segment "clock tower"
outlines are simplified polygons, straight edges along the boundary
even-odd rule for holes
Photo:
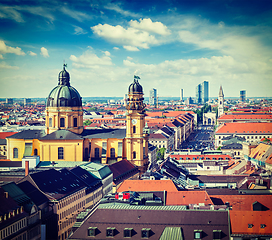
[[[128,100],[126,108],[127,108],[126,127],[126,142],[127,156],[127,160],[137,166],[140,171],[140,174],[144,173],[147,169],[148,163],[148,134],[144,133],[145,121],[145,112],[144,114],[145,105],[143,102],[144,98],[143,97],[143,89],[137,80],[141,79],[137,76],[134,76],[134,82],[129,86],[128,93]]]

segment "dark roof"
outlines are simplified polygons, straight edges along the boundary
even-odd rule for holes
[[[25,182],[19,183],[17,184],[20,189],[22,189],[23,192],[38,206],[46,202],[48,202],[48,198],[40,191],[29,182],[27,181],[23,181]]]
[[[245,137],[241,137],[236,135],[231,135],[229,136],[224,137],[220,140],[230,140],[235,138],[240,141],[246,141],[246,138]]]
[[[6,145],[6,139],[0,139],[0,145]]]
[[[45,136],[39,139],[42,140],[83,140],[81,136],[74,133],[70,131],[66,130],[57,130],[52,133]]]
[[[22,161],[0,161],[0,167],[11,167],[18,168],[22,167]]]
[[[126,136],[126,129],[84,129],[83,133],[81,135],[82,137],[87,138],[97,138],[106,139],[111,138],[124,139]]]
[[[61,171],[58,171],[54,169],[50,169],[48,170],[47,170],[31,174],[25,177],[22,181],[28,181],[32,184],[37,186],[41,191],[47,195],[47,197],[54,199],[60,199],[81,189],[87,186],[79,179],[73,174],[66,169],[62,169]]]
[[[210,182],[211,183],[219,182],[222,183],[235,182],[237,183],[246,177],[242,175],[214,175],[216,176],[208,175],[196,175],[198,176],[194,176],[201,182],[206,183]]]
[[[136,168],[133,164],[126,160],[122,160],[120,161],[109,165],[109,167],[113,174],[113,181],[117,184],[121,181],[123,181],[128,178],[138,173],[139,172],[137,166]]]
[[[10,136],[6,138],[19,139],[37,139],[41,138],[46,135],[44,130],[24,130],[22,131],[17,133],[11,136]]]
[[[102,184],[100,180],[91,173],[84,169],[79,166],[78,166],[74,168],[70,170],[70,171],[83,181],[88,187],[95,187],[97,185],[101,186],[100,185]]]
[[[103,204],[92,214],[88,218],[73,234],[69,239],[89,239],[88,235],[88,227],[97,227],[97,234],[94,239],[106,239],[106,229],[113,226],[116,230],[116,235],[111,238],[114,239],[123,239],[123,232],[125,228],[133,228],[133,233],[130,239],[141,239],[141,233],[142,229],[150,229],[150,235],[148,239],[159,239],[165,228],[170,226],[179,227],[183,234],[184,239],[193,239],[195,229],[196,230],[200,230],[204,232],[207,239],[213,239],[213,230],[222,230],[222,239],[229,239],[229,224],[228,211],[211,211],[207,210],[203,211],[199,210],[181,210],[183,206],[160,206],[156,207],[123,205]],[[166,239],[177,239],[170,232],[169,235]]]
[[[221,145],[221,149],[240,149],[240,151],[243,147],[243,145],[239,143],[233,143],[231,144],[226,145],[222,146]]]
[[[131,83],[128,89],[128,92],[131,93],[143,93],[143,89],[142,86],[141,86],[136,78],[134,78],[134,80],[132,84]]]

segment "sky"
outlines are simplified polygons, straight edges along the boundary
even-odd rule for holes
[[[145,97],[149,96],[150,89],[156,88],[159,96],[178,97],[181,88],[184,92],[184,97],[195,97],[196,86],[204,81],[209,81],[209,97],[217,97],[221,84],[225,97],[239,97],[240,90],[246,90],[246,97],[272,97],[272,1],[268,0],[172,0],[146,1],[72,0],[65,1],[49,0],[0,0],[0,98],[45,98],[58,83],[58,74],[63,68],[63,62],[67,64],[71,85],[76,88],[82,97],[116,96],[123,97],[136,74],[140,78],[139,82],[143,86]]]

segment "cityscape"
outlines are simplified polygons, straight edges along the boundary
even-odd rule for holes
[[[0,73],[0,239],[25,240],[142,239],[225,240],[272,240],[272,133],[271,32],[272,3],[268,1],[248,1],[247,5],[239,1],[150,1],[140,2],[99,0],[95,1],[51,1],[2,1],[0,5]]]

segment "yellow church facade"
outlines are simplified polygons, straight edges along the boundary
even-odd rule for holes
[[[141,173],[146,171],[148,163],[148,137],[144,130],[145,122],[144,111],[145,105],[143,102],[143,90],[136,76],[133,83],[129,87],[128,92],[127,117],[126,121],[127,125],[126,129],[83,129],[83,116],[82,101],[80,95],[75,88],[70,85],[70,76],[64,66],[63,70],[59,74],[59,83],[49,94],[46,105],[46,122],[45,131],[37,130],[28,130],[20,132],[7,138],[7,158],[13,161],[21,161],[25,157],[39,158],[39,161],[91,161],[104,164],[110,164],[121,160],[126,159],[138,167]]]

